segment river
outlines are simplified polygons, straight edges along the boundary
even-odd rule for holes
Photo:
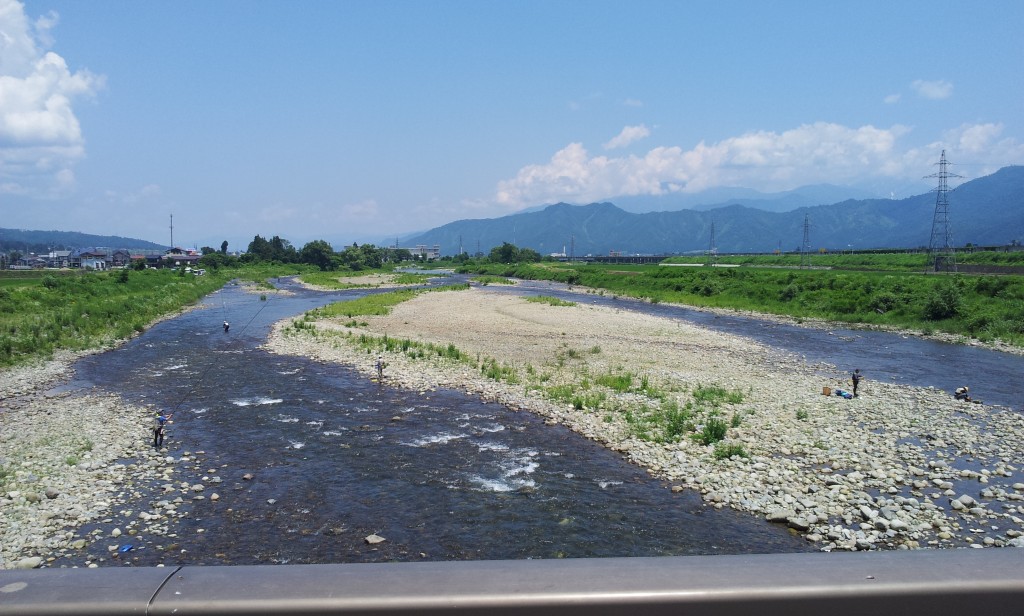
[[[232,284],[206,298],[203,308],[160,323],[115,351],[83,358],[76,365],[76,386],[95,386],[120,393],[129,401],[175,411],[166,446],[182,474],[174,482],[202,483],[220,499],[184,497],[176,509],[185,514],[167,534],[143,533],[133,538],[133,550],[121,560],[133,564],[256,564],[725,554],[808,551],[812,546],[782,527],[749,515],[704,506],[698,493],[676,492],[611,451],[560,426],[546,426],[539,418],[449,390],[420,393],[380,385],[347,368],[259,350],[273,322],[335,300],[356,298],[369,291],[309,292],[286,280],[279,285],[290,293],[259,296]],[[810,361],[861,367],[868,377],[907,384],[945,386],[963,381],[998,405],[1020,400],[1024,357],[883,333],[813,329],[597,295],[580,295],[553,283],[526,282],[514,288],[492,287],[500,292],[555,295],[685,320],[747,336],[804,355]],[[105,525],[122,523],[164,497],[155,484]],[[95,543],[93,558],[105,558],[103,541]],[[219,326],[226,320],[233,324],[228,333]],[[374,534],[384,542],[367,543]]]

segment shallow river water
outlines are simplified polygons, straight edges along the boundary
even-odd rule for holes
[[[168,536],[140,534],[120,562],[183,564],[324,563],[399,560],[501,559],[788,552],[811,550],[811,546],[782,527],[745,514],[705,507],[693,491],[676,493],[615,453],[560,426],[547,426],[535,416],[444,389],[422,394],[378,384],[346,368],[288,356],[277,356],[258,349],[273,322],[325,303],[366,292],[310,293],[283,282],[295,295],[272,295],[265,301],[232,285],[208,297],[204,308],[159,324],[118,350],[85,358],[76,365],[76,386],[94,385],[121,393],[127,400],[175,411],[166,444],[181,472],[174,482],[204,483],[206,499],[192,502],[187,494],[178,510],[187,513]],[[123,524],[163,496],[156,491],[120,509],[128,512],[123,520],[114,519],[104,526]],[[105,558],[103,542],[96,542],[94,558]],[[374,533],[387,541],[372,545],[364,540]],[[220,326],[225,319],[233,324],[226,334]]]
[[[806,541],[755,516],[705,507],[693,491],[675,493],[614,453],[559,426],[548,426],[528,412],[515,412],[451,390],[420,393],[380,385],[347,368],[288,356],[277,356],[258,349],[273,322],[338,299],[358,297],[367,291],[314,293],[283,281],[293,295],[270,294],[266,300],[231,285],[207,298],[203,308],[161,323],[115,351],[84,358],[76,366],[76,386],[96,386],[121,393],[127,400],[175,411],[167,442],[169,455],[182,459],[176,482],[204,483],[206,497],[217,491],[220,500],[184,501],[178,509],[187,513],[166,536],[141,534],[120,562],[186,564],[324,563],[406,560],[501,559],[789,552],[813,550]],[[861,367],[871,379],[944,387],[965,380],[995,403],[1010,406],[1020,402],[1024,357],[876,333],[814,330],[635,301],[575,294],[550,283],[526,283],[503,292],[555,295],[692,321],[743,335],[805,355],[809,360]],[[123,508],[129,518],[163,497],[155,490]],[[367,544],[370,534],[385,538],[383,543]],[[106,558],[98,541],[94,558]],[[233,323],[229,333],[221,329],[224,319]]]

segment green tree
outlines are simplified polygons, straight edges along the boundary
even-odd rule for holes
[[[326,271],[334,269],[334,262],[332,258],[334,253],[333,249],[329,243],[323,240],[316,240],[310,242],[303,246],[299,253],[301,262],[315,265],[322,271]]]
[[[489,260],[493,262],[504,263],[514,263],[519,261],[519,249],[514,245],[504,241],[502,245],[492,248],[489,254]]]
[[[251,255],[252,259],[267,261],[272,260],[273,252],[271,245],[267,240],[259,235],[256,235],[253,240],[249,243],[247,250],[247,255]]]
[[[540,262],[542,259],[541,255],[536,251],[532,249],[528,248],[523,248],[519,250],[518,261],[521,262],[532,262],[530,263]]]
[[[228,242],[229,241],[225,240],[221,243],[221,247],[220,250],[221,254],[227,254]]]

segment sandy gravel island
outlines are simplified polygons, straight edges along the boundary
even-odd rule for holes
[[[401,284],[394,282],[399,274],[393,273],[374,273],[360,276],[339,276],[337,279],[341,286],[338,288],[326,287],[319,285],[310,284],[302,280],[300,276],[294,277],[294,280],[306,289],[321,291],[334,291],[339,289],[364,288],[387,289],[402,288],[416,286],[416,284]]]
[[[569,306],[531,302],[476,287],[467,291],[425,293],[394,308],[389,316],[318,321],[295,328],[291,318],[277,324],[266,346],[272,351],[350,365],[370,376],[379,353],[387,363],[384,379],[391,384],[423,391],[448,386],[535,413],[612,448],[665,481],[669,490],[699,489],[707,506],[732,507],[789,526],[825,551],[938,547],[1024,546],[1024,481],[1017,474],[1024,459],[1024,416],[1010,410],[956,401],[945,391],[873,382],[868,372],[856,399],[822,395],[824,387],[849,389],[848,373],[830,365],[809,365],[799,357],[772,349],[748,339],[705,329],[681,321],[581,303]],[[716,419],[729,425],[724,441],[706,446],[691,438]],[[665,416],[689,406],[688,423],[680,436],[664,437]],[[415,342],[384,353],[358,340],[384,337]],[[436,351],[450,345],[464,354],[461,361]],[[733,398],[709,402],[707,393],[729,391]]]

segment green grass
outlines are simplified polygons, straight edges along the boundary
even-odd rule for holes
[[[778,267],[749,266],[730,268],[686,267],[661,267],[653,265],[547,264],[510,266],[497,264],[472,266],[473,273],[551,280],[609,291],[617,295],[712,308],[741,310],[788,316],[799,320],[811,318],[856,325],[890,327],[932,333],[945,333],[988,342],[997,340],[1024,347],[1024,275],[939,275],[924,272],[924,255],[900,254],[896,255],[825,255],[854,268],[867,261],[890,271],[869,271],[790,268],[793,255],[728,257],[736,261],[749,261],[759,266],[774,264]],[[963,254],[964,262],[1018,264],[1024,253],[987,253]]]
[[[595,379],[595,383],[606,387],[620,393],[628,392],[633,386],[633,380],[632,375],[626,374],[610,374],[599,375]]]
[[[554,306],[558,306],[569,307],[578,305],[574,302],[563,300],[553,297],[540,295],[542,296],[530,296],[525,298],[527,302],[536,303],[542,303]]]
[[[47,359],[57,350],[82,350],[101,347],[118,340],[123,340],[143,331],[157,319],[193,304],[231,279],[263,281],[270,277],[290,275],[303,270],[303,266],[255,266],[209,270],[205,276],[183,275],[177,270],[118,270],[110,272],[61,271],[32,276],[0,276],[0,367],[18,365],[39,359]]]
[[[727,404],[738,404],[743,402],[744,398],[742,392],[735,390],[729,390],[716,386],[697,386],[693,392],[693,397],[696,403],[709,405],[713,407],[717,407],[724,403]]]
[[[728,430],[728,425],[721,419],[717,417],[709,417],[702,427],[701,431],[694,435],[694,440],[703,445],[708,445],[719,442],[724,439]]]
[[[392,268],[361,270],[309,271],[302,274],[301,279],[304,283],[326,288],[339,290],[357,288],[372,288],[380,286],[384,281],[378,284],[344,282],[343,279],[373,275],[391,275],[387,283],[413,286],[427,283],[430,279],[440,277],[435,274],[426,274],[394,272]]]
[[[743,458],[749,457],[747,453],[741,444],[736,443],[726,444],[728,443],[717,442],[713,451],[713,457],[717,460],[721,460],[730,458],[736,456]]]
[[[465,290],[469,288],[469,284],[461,284],[425,289],[403,289],[367,295],[361,298],[337,302],[306,312],[307,320],[344,316],[350,319],[359,316],[381,316],[389,314],[394,306],[411,299],[424,292]]]
[[[483,276],[475,276],[470,278],[471,282],[476,282],[485,286],[489,284],[498,284],[511,285],[515,284],[515,281],[503,276],[497,276],[485,275]]]

